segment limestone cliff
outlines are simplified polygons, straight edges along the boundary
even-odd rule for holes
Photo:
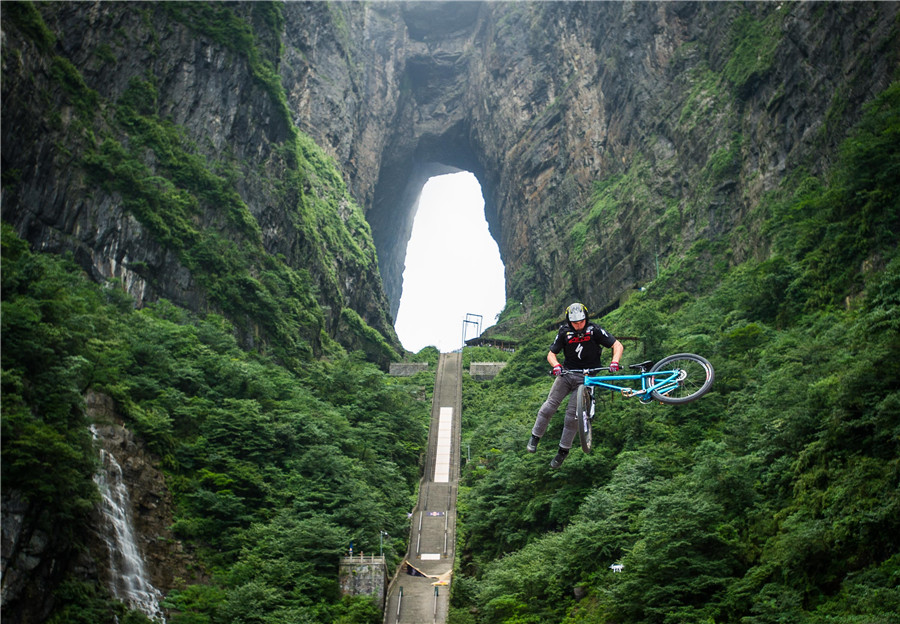
[[[357,29],[345,74],[316,72],[321,57],[309,59],[307,90],[295,106],[300,125],[338,158],[372,225],[385,287],[395,314],[399,303],[405,249],[418,192],[429,175],[462,169],[474,172],[483,186],[486,214],[506,267],[508,298],[512,303],[558,305],[568,297],[579,297],[601,308],[614,303],[624,292],[653,278],[657,262],[673,262],[698,240],[722,240],[736,261],[765,251],[766,243],[745,220],[760,196],[800,169],[822,172],[837,142],[859,114],[863,103],[894,79],[898,48],[895,3],[578,3],[462,3],[341,6]],[[596,193],[617,179],[638,184],[616,194],[614,215],[585,221],[596,205]],[[285,44],[308,48],[309,36],[295,37],[293,29]]]
[[[726,240],[736,260],[764,250],[765,240],[733,234],[760,196],[801,166],[817,172],[863,104],[892,80],[897,58],[896,3],[526,3],[289,3],[270,14],[252,2],[191,13],[148,3],[48,4],[39,8],[54,39],[47,41],[4,23],[3,213],[37,248],[71,251],[100,278],[120,277],[139,301],[164,296],[201,310],[210,304],[194,269],[136,219],[120,195],[84,175],[83,151],[93,139],[83,127],[104,128],[108,118],[79,119],[75,94],[84,86],[109,115],[136,79],[153,78],[156,113],[186,134],[193,151],[223,169],[259,227],[265,251],[312,273],[329,333],[338,335],[345,306],[393,340],[378,275],[340,250],[319,251],[330,242],[297,225],[296,194],[279,192],[275,181],[291,169],[278,152],[295,124],[337,161],[351,198],[362,207],[372,231],[385,292],[394,315],[399,304],[404,256],[418,193],[429,175],[462,169],[474,172],[483,186],[488,220],[506,266],[509,301],[541,305],[577,296],[601,308],[653,276],[656,262],[669,262],[701,239]],[[624,173],[641,185],[617,196],[615,218],[582,222],[595,203],[594,191]],[[241,48],[209,25],[229,14],[252,25],[253,46]],[[199,218],[203,226],[222,227],[208,208]],[[165,176],[157,153],[145,163],[151,172]],[[353,233],[365,253],[373,257],[365,232]],[[79,78],[64,76],[70,62]],[[346,225],[352,212],[339,210]]]
[[[216,310],[234,320],[247,345],[276,350],[287,360],[323,352],[323,333],[351,348],[361,348],[384,364],[399,347],[386,308],[369,228],[334,166],[316,145],[296,133],[275,68],[281,65],[281,30],[285,25],[278,5],[254,4],[111,3],[9,4],[3,24],[3,215],[37,250],[69,252],[99,280],[117,278],[140,305],[164,297],[197,311]],[[382,334],[382,344],[373,344],[357,319]]]

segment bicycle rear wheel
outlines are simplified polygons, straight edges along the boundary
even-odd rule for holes
[[[592,449],[592,434],[593,400],[592,392],[590,388],[581,384],[576,391],[576,414],[578,422],[578,429],[579,437],[582,449],[585,453],[590,453]]]
[[[714,379],[714,371],[712,365],[703,357],[688,353],[682,353],[669,356],[661,360],[653,366],[650,372],[667,372],[678,371],[677,381],[675,385],[668,389],[664,387],[657,391],[650,392],[653,398],[663,403],[676,404],[691,402],[701,397],[711,389]],[[656,378],[651,378],[652,384],[657,382]]]

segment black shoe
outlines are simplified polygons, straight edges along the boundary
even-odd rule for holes
[[[531,453],[535,452],[540,439],[541,438],[535,435],[532,435],[526,447],[526,450]]]
[[[558,469],[562,464],[565,460],[569,453],[569,449],[565,449],[560,447],[556,456],[551,460],[550,465],[552,469]]]

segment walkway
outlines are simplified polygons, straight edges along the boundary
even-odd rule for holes
[[[425,469],[420,485],[418,502],[411,519],[410,538],[406,561],[427,577],[409,575],[404,564],[389,586],[385,609],[384,624],[438,624],[446,622],[449,602],[449,586],[438,584],[447,579],[446,573],[452,569],[454,560],[456,509],[456,498],[458,486],[461,395],[461,353],[441,354],[437,367]]]

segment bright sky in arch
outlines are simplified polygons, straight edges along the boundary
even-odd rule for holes
[[[505,305],[504,269],[496,243],[490,235],[484,215],[484,204],[481,188],[473,174],[464,172],[434,177],[428,180],[422,191],[408,246],[403,277],[403,289],[395,327],[398,336],[405,349],[414,353],[427,346],[434,346],[444,353],[458,350],[462,345],[464,319],[470,313],[482,316],[481,331],[492,325]],[[466,324],[466,340],[478,336],[476,325]]]

